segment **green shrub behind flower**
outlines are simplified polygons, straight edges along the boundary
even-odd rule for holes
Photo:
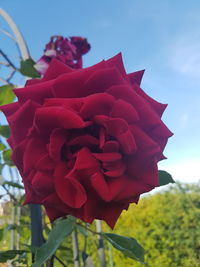
[[[129,208],[128,212],[124,212],[118,222],[115,229],[115,233],[136,238],[144,248],[146,252],[145,262],[148,264],[148,267],[195,267],[200,266],[200,257],[199,253],[200,245],[200,185],[180,185],[171,187],[169,190],[146,197],[142,198],[137,206],[133,205]],[[115,267],[128,266],[133,266],[133,262],[130,258],[125,258],[121,253],[113,249],[112,249],[114,265]],[[140,263],[134,262],[134,266],[137,267],[142,266]],[[108,229],[104,229],[106,232]]]

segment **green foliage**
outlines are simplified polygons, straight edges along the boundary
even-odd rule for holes
[[[41,247],[36,250],[35,259],[34,263],[30,266],[33,267],[39,267],[44,263],[54,254],[56,250],[60,245],[61,243],[66,237],[68,235],[72,232],[75,226],[75,218],[69,215],[67,219],[60,219],[56,221],[48,237],[48,240]]]
[[[13,166],[13,161],[12,163],[11,156],[12,152],[11,149],[7,149],[3,151],[3,157],[5,164],[10,165],[8,166]]]
[[[20,66],[20,72],[25,76],[33,78],[39,78],[40,76],[40,75],[34,67],[35,63],[30,57],[29,59],[23,60],[21,61]]]
[[[171,187],[168,191],[164,191],[141,199],[138,205],[131,205],[128,211],[123,213],[117,224],[114,233],[126,236],[128,235],[136,238],[145,249],[145,261],[148,267],[170,267],[187,267],[200,266],[200,257],[199,253],[200,245],[200,185],[189,185],[185,186],[181,185]],[[112,249],[114,264],[115,267],[128,266],[142,267],[140,263],[135,262],[119,253],[118,251]],[[104,226],[105,230],[109,229],[105,226]]]
[[[8,125],[1,125],[0,128],[0,135],[6,138],[8,138],[10,135],[10,130]]]
[[[26,252],[28,251],[20,250],[8,250],[6,251],[0,251],[0,260],[1,264],[3,262],[7,262],[7,260],[9,260],[14,259],[17,255],[21,255],[25,252]]]
[[[9,85],[2,85],[4,86],[0,86],[0,105],[3,105],[8,104],[14,101],[15,97],[15,94],[13,92],[13,87]]]

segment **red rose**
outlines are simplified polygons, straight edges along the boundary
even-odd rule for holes
[[[113,227],[122,210],[128,208],[129,203],[138,201],[140,194],[149,191],[158,185],[158,177],[157,162],[163,158],[163,150],[171,133],[162,121],[161,116],[166,106],[157,102],[144,93],[139,85],[144,71],[133,73],[126,75],[120,54],[108,60],[88,68],[75,70],[54,59],[51,63],[45,75],[41,80],[29,80],[24,88],[14,90],[18,98],[18,102],[1,107],[6,116],[10,126],[12,134],[8,141],[13,150],[12,158],[21,174],[25,188],[26,198],[25,203],[36,203],[43,204],[51,220],[69,214],[73,215],[87,222],[91,223],[95,218],[104,220]]]

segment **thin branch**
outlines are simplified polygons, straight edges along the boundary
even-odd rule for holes
[[[103,233],[97,232],[95,231],[82,224],[78,222],[76,222],[76,224],[81,226],[93,234],[97,235],[101,235]]]
[[[65,267],[67,267],[67,265],[55,255],[54,254],[55,259]]]
[[[0,49],[0,53],[2,56],[8,63],[13,69],[18,70],[18,69],[12,62],[4,52]]]
[[[6,35],[14,41],[16,42],[16,40],[14,36],[13,36],[8,32],[0,28],[0,32],[4,33]]]
[[[7,194],[11,199],[12,201],[13,199],[14,204],[16,204],[17,206],[18,202],[17,199],[13,196],[15,195],[12,195],[6,187],[5,185],[2,185],[3,189],[5,190]]]
[[[8,85],[14,85],[8,81],[7,80],[0,77],[0,82],[1,82]]]
[[[1,61],[0,60],[0,65],[6,66],[7,67],[11,67],[8,63]]]
[[[10,81],[14,75],[16,71],[17,70],[13,70],[10,74],[6,80],[8,81],[6,82],[10,82]]]

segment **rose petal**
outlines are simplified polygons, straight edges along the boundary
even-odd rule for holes
[[[82,106],[80,111],[81,115],[84,119],[89,118],[94,118],[92,117],[99,114],[104,115],[109,115],[109,114],[111,110],[115,99],[114,98],[114,97],[109,94],[105,93],[98,93],[89,96],[84,99],[83,106]]]
[[[107,224],[113,229],[116,223],[116,222],[120,215],[123,210],[123,209],[127,208],[127,204],[111,202],[107,202],[109,203],[103,203],[98,210],[99,211],[98,218],[98,219],[106,221]]]
[[[128,74],[128,76],[129,80],[132,85],[135,83],[139,85],[141,84],[142,76],[143,78],[144,72],[146,70],[142,70],[140,71],[135,72]]]
[[[77,153],[77,157],[76,162],[74,168],[76,170],[81,171],[86,175],[91,175],[98,170],[99,170],[99,164],[98,162],[89,150],[90,149],[84,148],[83,148]]]
[[[71,110],[73,110],[79,112],[83,104],[83,100],[80,98],[49,98],[45,100],[44,105],[45,106],[62,106]]]
[[[92,155],[99,160],[105,162],[111,162],[121,159],[121,157],[122,157],[120,153],[112,152],[114,153],[93,153]]]
[[[78,145],[84,146],[84,147],[92,145],[97,145],[99,144],[99,140],[96,138],[90,135],[83,135],[76,137],[72,139],[67,143],[69,146]]]
[[[22,173],[24,168],[23,167],[23,155],[27,145],[27,139],[25,139],[16,146],[12,153],[12,159],[15,164],[19,170],[20,172],[21,173]]]
[[[54,96],[57,97],[70,98],[77,97],[81,97],[85,96],[89,94],[90,93],[82,89],[84,84],[94,72],[100,70],[105,67],[105,62],[100,62],[100,63],[88,68],[76,70],[72,72],[58,76],[53,87]]]
[[[66,140],[66,131],[62,129],[58,128],[57,128],[53,130],[50,136],[50,142],[48,147],[49,153],[49,155],[54,161],[59,162],[61,159],[61,149],[64,144]]]
[[[37,139],[33,137],[34,138],[29,138],[25,148],[23,159],[24,172],[28,172],[28,171],[32,170],[39,160],[44,157],[47,153],[46,146],[46,142],[42,139],[39,138]]]
[[[12,103],[0,106],[0,110],[4,112],[2,113],[4,113],[6,117],[11,115],[15,113],[20,107],[20,106],[18,102],[13,102],[15,103]]]
[[[68,66],[60,61],[54,58],[53,58],[50,63],[46,72],[43,78],[42,79],[43,82],[46,81],[54,79],[58,77],[59,75],[71,72],[74,70],[72,69]]]
[[[107,66],[110,67],[116,67],[121,74],[126,80],[127,76],[124,66],[123,62],[122,55],[123,54],[119,53],[118,54],[111,58],[105,61]]]
[[[14,146],[16,145],[24,139],[27,135],[29,129],[32,125],[35,112],[38,107],[40,107],[41,106],[32,101],[27,101],[26,103],[19,108],[16,112],[11,115],[7,117],[8,122],[11,129],[12,137],[12,142]]]
[[[79,208],[86,202],[87,198],[87,196],[84,188],[79,182],[76,178],[77,177],[67,176],[65,178],[65,174],[66,170],[61,165],[60,172],[60,176],[57,169],[57,175],[55,178],[55,185],[56,191],[60,199],[69,206],[75,208]]]
[[[84,69],[72,72],[66,75],[61,75],[56,81],[54,85],[54,89],[53,89],[55,97],[66,97],[70,98],[79,97],[83,97],[91,94],[104,92],[108,88],[113,85],[126,83],[117,69],[114,68],[110,69],[102,69],[95,71],[95,68],[91,69]]]
[[[137,85],[134,84],[133,89],[134,87],[134,89],[137,93],[139,95],[143,97],[151,106],[156,112],[159,116],[160,117],[161,117],[163,113],[167,106],[167,104],[164,104],[160,103],[149,96]]]
[[[34,122],[34,126],[41,132],[48,132],[55,128],[63,128],[68,129],[79,128],[83,128],[85,125],[84,121],[81,118],[81,117],[74,112],[64,108],[65,107],[53,107],[55,106],[51,107],[38,108],[36,112]]]
[[[128,122],[129,123],[133,123],[139,120],[139,116],[135,108],[130,104],[123,100],[119,99],[114,104],[114,105],[110,114],[111,117],[118,118],[122,118]],[[104,115],[103,113],[102,115]]]
[[[106,116],[100,115],[98,115],[94,117],[94,121],[98,124],[103,125],[106,129],[108,134],[116,138],[119,142],[121,146],[124,153],[129,154],[135,153],[135,152],[137,149],[136,143],[127,123],[127,122],[122,119],[118,118],[111,118]]]
[[[34,101],[40,104],[42,104],[45,98],[49,98],[53,97],[52,91],[53,81],[49,81],[45,82],[39,83],[35,85],[35,84],[22,88],[14,89],[14,91],[20,103],[24,103],[25,101],[30,100]]]
[[[35,175],[33,177],[32,182],[32,186],[35,191],[39,194],[40,194],[45,197],[46,196],[54,191],[54,183],[53,178],[51,174],[46,172],[37,171]]]
[[[111,196],[110,191],[104,176],[101,172],[97,172],[92,175],[90,181],[92,186],[94,190],[95,188],[96,193],[105,201],[111,201],[112,199],[112,194]]]
[[[118,152],[119,150],[119,143],[116,141],[111,141],[113,140],[105,142],[104,146],[102,148],[104,153],[114,152]]]

